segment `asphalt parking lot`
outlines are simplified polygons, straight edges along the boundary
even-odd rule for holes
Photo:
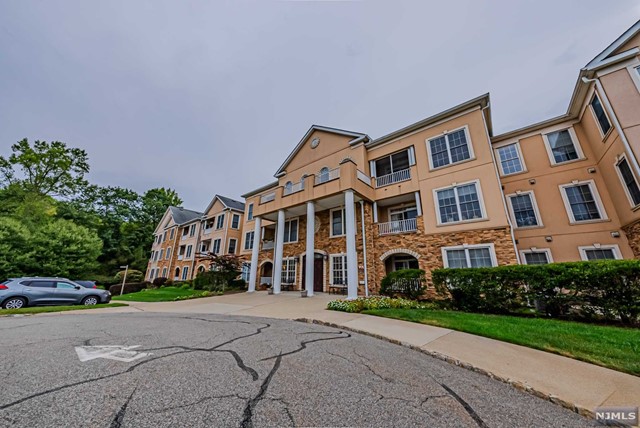
[[[510,386],[403,347],[369,337],[323,326],[282,320],[211,315],[123,313],[98,315],[80,314],[0,318],[0,377],[2,384],[0,399],[0,425],[18,427],[252,427],[275,426],[458,427],[462,426],[499,427],[575,427],[594,426],[593,422],[565,409],[517,390]]]

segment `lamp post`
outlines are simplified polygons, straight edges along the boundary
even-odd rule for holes
[[[123,280],[121,288],[120,295],[124,294],[123,293],[124,286],[125,284],[128,271],[128,265],[124,266],[120,266],[120,269],[125,269],[125,274],[124,272]]]

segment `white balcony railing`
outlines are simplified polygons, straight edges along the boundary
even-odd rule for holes
[[[260,204],[266,203],[275,200],[275,192],[272,192],[267,194],[261,195],[260,200]]]
[[[275,247],[275,243],[273,240],[269,240],[267,241],[263,241],[262,244],[262,250],[267,250],[272,249]]]
[[[213,229],[212,227],[208,228],[204,228],[203,230],[203,233],[206,235],[210,234]]]
[[[322,172],[316,175],[315,176],[315,182],[314,180],[315,185],[322,184],[339,178],[340,176],[340,169],[338,168],[334,168],[336,169],[329,170],[325,172]]]
[[[178,255],[177,259],[179,260],[183,260],[184,259],[184,255]]]
[[[186,240],[187,238],[188,240],[189,235],[182,235],[181,238],[182,241]]]
[[[413,232],[417,230],[417,221],[414,217],[413,219],[400,220],[383,223],[378,224],[379,231],[379,235],[384,235],[406,233]]]
[[[406,169],[398,171],[376,178],[376,188],[381,187],[400,182],[406,181],[411,179],[410,169]]]
[[[305,182],[301,181],[293,184],[288,187],[285,187],[283,191],[283,196],[286,196],[303,190],[304,188],[304,183]]]

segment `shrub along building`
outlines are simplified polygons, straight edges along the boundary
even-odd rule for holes
[[[242,234],[242,220],[244,213],[244,203],[217,194],[205,209],[204,213],[175,207],[169,207],[155,231],[151,254],[146,275],[147,280],[152,281],[156,278],[161,277],[179,281],[191,280],[198,273],[208,268],[204,262],[198,260],[198,255],[211,253],[220,254],[239,254],[239,244]]]
[[[488,93],[375,140],[366,134],[313,125],[274,174],[277,180],[247,194],[242,250],[250,292],[260,285],[271,285],[276,294],[284,289],[305,289],[309,295],[319,291],[346,290],[350,298],[378,289],[381,279],[391,271],[407,268],[423,268],[428,273],[435,268],[492,266],[519,263],[630,258],[640,256],[640,169],[637,158],[640,147],[640,21],[580,70],[567,114],[494,137]]]
[[[205,267],[195,265],[194,252],[239,253],[244,261],[243,276],[251,292],[261,285],[272,286],[275,293],[287,289],[306,290],[309,296],[315,292],[344,291],[351,297],[378,289],[382,278],[394,270],[419,267],[427,272],[444,267],[472,267],[640,257],[640,169],[637,154],[640,150],[640,20],[580,70],[566,114],[499,135],[494,135],[488,93],[374,140],[364,133],[312,125],[275,173],[276,180],[244,195],[246,205],[217,195],[203,214],[192,211],[176,219],[176,208],[170,208],[157,229],[147,280],[161,275],[186,280]],[[176,240],[165,239],[165,230],[177,229]]]

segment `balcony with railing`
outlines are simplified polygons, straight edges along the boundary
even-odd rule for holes
[[[330,181],[335,180],[340,178],[340,168],[336,168],[329,170],[328,168],[324,168],[319,174],[315,175],[314,181],[314,185],[319,185]]]
[[[269,250],[274,249],[275,245],[275,242],[272,240],[264,240],[266,241],[262,241],[262,250]]]
[[[397,171],[375,178],[375,187],[378,188],[386,186],[393,184],[411,180],[411,172],[410,168]]]
[[[274,201],[276,196],[275,191],[261,195],[260,198],[260,204],[268,203],[269,202]]]
[[[304,180],[299,181],[301,182],[294,183],[288,182],[283,189],[283,196],[287,196],[291,194],[299,192],[303,190],[304,190]]]
[[[409,219],[392,221],[383,223],[378,223],[378,231],[380,236],[387,235],[396,234],[409,233],[417,231],[417,218],[411,218]]]

